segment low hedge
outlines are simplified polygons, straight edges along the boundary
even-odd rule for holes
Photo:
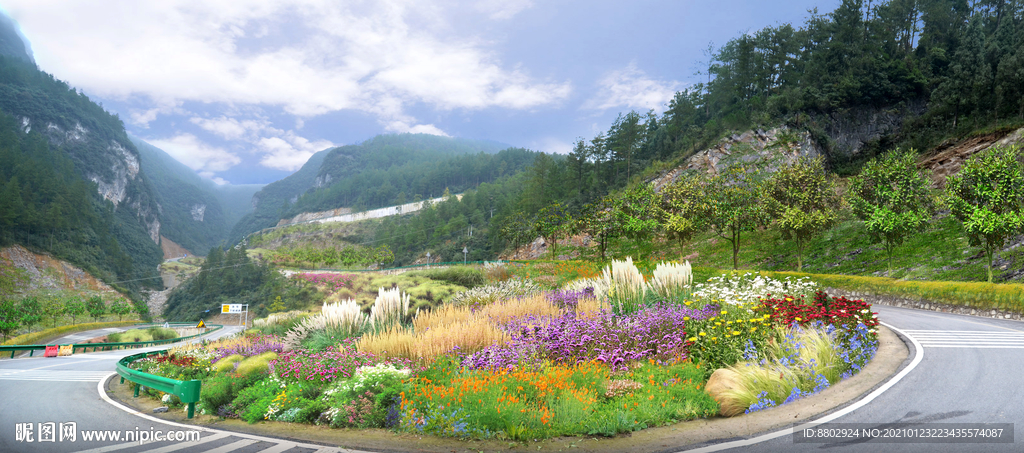
[[[53,337],[65,334],[103,328],[115,327],[138,324],[140,320],[133,320],[129,321],[99,322],[61,326],[21,335],[10,339],[1,345],[26,345],[39,344],[40,341]]]

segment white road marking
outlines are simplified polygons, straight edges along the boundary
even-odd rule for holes
[[[87,371],[65,370],[18,370],[16,371],[0,372],[0,380],[44,381],[83,382],[93,382],[101,380],[111,373],[108,371]]]
[[[239,441],[216,448],[208,451],[207,453],[229,453],[233,451],[250,445],[259,442],[259,441],[252,439],[244,439]]]
[[[916,338],[924,347],[947,348],[989,348],[1012,349],[1024,349],[1024,332],[986,331],[953,331],[931,330],[907,330],[906,333]]]
[[[80,451],[76,453],[105,453],[134,447],[138,447],[141,443],[137,441],[106,446],[88,450]],[[170,446],[175,448],[165,451],[172,451],[188,447],[200,445],[204,443],[223,438],[228,436],[228,434],[214,434],[201,439],[197,442],[182,442]],[[150,450],[149,453],[153,453],[154,450]]]

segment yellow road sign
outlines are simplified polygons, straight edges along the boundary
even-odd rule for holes
[[[204,321],[202,320],[201,320],[196,327],[199,328],[205,328],[206,326]]]

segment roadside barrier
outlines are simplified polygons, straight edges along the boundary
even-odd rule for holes
[[[139,353],[122,358],[117,364],[116,371],[121,378],[120,383],[124,384],[125,380],[135,383],[134,396],[138,398],[141,387],[148,387],[158,391],[177,396],[182,403],[187,403],[187,416],[190,420],[194,416],[195,404],[200,400],[201,384],[200,380],[181,381],[154,375],[131,369],[130,364],[135,361],[154,355],[168,354],[168,350],[155,351]]]
[[[91,347],[92,352],[135,348],[170,344],[195,338],[220,329],[223,325],[209,325],[206,331],[193,335],[170,339],[139,342],[97,343],[85,343],[65,345],[8,345],[0,346],[0,353],[10,352],[10,358],[14,358],[17,351],[29,351],[29,357],[33,356],[35,351],[44,351],[44,357],[54,357],[58,355],[71,355],[76,352],[88,352]],[[162,326],[166,324],[172,327],[194,326],[194,323],[152,323],[139,325],[136,327],[145,327]],[[65,354],[60,354],[62,347],[69,347],[70,351]],[[50,348],[54,348],[54,355],[49,355]]]

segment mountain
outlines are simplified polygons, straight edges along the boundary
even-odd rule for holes
[[[423,134],[391,134],[377,136],[360,144],[337,147],[317,154],[296,173],[265,188],[253,197],[254,213],[237,224],[231,236],[233,242],[250,233],[274,226],[281,220],[306,212],[315,212],[345,207],[358,211],[422,200],[442,195],[446,191],[456,193],[522,170],[530,165],[538,153],[516,148],[503,149],[501,144],[491,141],[472,140]]]
[[[13,22],[5,18],[0,23],[0,180],[4,194],[0,209],[0,245],[21,244],[35,250],[49,253],[80,266],[108,283],[120,282],[129,289],[147,286],[158,287],[160,283],[156,269],[162,258],[159,243],[161,226],[160,207],[150,181],[140,167],[140,156],[118,117],[111,114],[72,87],[37,68],[23,43],[19,47],[13,38],[20,38]]]
[[[300,195],[313,186],[320,166],[329,151],[325,150],[316,153],[297,171],[285,178],[267,185],[251,196],[251,203],[252,211],[246,214],[235,224],[230,233],[228,243],[233,244],[238,242],[250,233],[276,225],[282,217],[282,210],[287,204],[295,201]]]
[[[162,150],[136,137],[130,137],[140,156],[141,167],[152,183],[161,213],[161,235],[194,253],[204,254],[211,248],[225,241],[232,226],[248,211],[248,199],[263,186],[251,185],[228,188],[221,188],[211,181],[203,178]]]

